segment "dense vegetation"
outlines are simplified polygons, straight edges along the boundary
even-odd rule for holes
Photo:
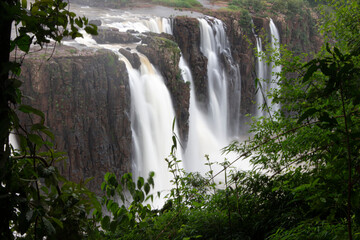
[[[310,62],[304,63],[301,56],[294,57],[291,52],[282,49],[282,60],[270,59],[283,66],[283,72],[279,75],[278,84],[282,87],[269,93],[275,103],[280,103],[282,107],[278,112],[253,121],[251,127],[251,139],[242,143],[233,142],[223,151],[239,153],[238,161],[244,158],[250,158],[255,170],[247,172],[235,171],[229,162],[222,163],[224,176],[222,188],[214,183],[213,162],[204,161],[210,167],[206,176],[186,172],[178,166],[180,160],[176,159],[177,141],[175,135],[169,157],[166,161],[173,176],[173,189],[164,198],[166,202],[162,209],[152,209],[148,202],[154,198],[152,192],[154,172],[146,178],[133,179],[131,174],[125,174],[118,180],[114,174],[108,173],[102,186],[104,196],[100,197],[87,190],[84,183],[76,184],[68,181],[61,176],[54,164],[63,158],[62,153],[55,152],[52,133],[44,125],[44,114],[30,106],[21,105],[20,81],[15,78],[21,69],[18,63],[10,61],[9,54],[13,49],[29,52],[30,43],[34,42],[42,46],[51,38],[59,42],[64,36],[79,37],[78,27],[84,27],[90,33],[96,33],[94,26],[87,25],[87,18],[78,18],[66,9],[66,3],[61,0],[35,1],[30,10],[25,10],[26,1],[7,0],[1,2],[0,13],[1,45],[8,47],[1,50],[1,123],[0,140],[4,147],[0,152],[0,206],[2,215],[0,225],[0,239],[11,239],[15,236],[20,239],[66,239],[325,239],[360,239],[360,190],[359,186],[360,174],[359,144],[360,132],[360,84],[359,80],[360,66],[359,30],[360,6],[358,2],[344,0],[332,2],[332,9],[323,8],[321,30],[327,42],[319,55]],[[21,152],[13,152],[8,140],[10,131],[16,131],[21,141]],[[32,115],[33,124],[27,127],[19,123],[17,116],[19,112]],[[11,21],[18,23],[19,35],[10,41]],[[289,78],[289,73],[296,73],[297,77]]]
[[[263,11],[267,9],[271,9],[276,12],[285,13],[283,14],[292,13],[292,14],[301,13],[305,9],[309,7],[314,7],[319,5],[322,1],[306,0],[233,0],[229,2],[229,8],[235,10],[241,9],[245,9],[249,10],[254,13],[258,13]]]

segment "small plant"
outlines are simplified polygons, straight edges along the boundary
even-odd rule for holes
[[[70,54],[76,54],[77,53],[77,49],[72,49],[74,48],[68,50]]]
[[[120,181],[117,180],[115,174],[111,173],[106,173],[101,188],[105,194],[102,201],[103,206],[104,206],[109,214],[102,217],[102,213],[97,211],[93,214],[100,220],[102,229],[104,229],[106,235],[112,238],[119,238],[127,234],[130,234],[135,231],[144,232],[150,223],[156,212],[152,211],[151,206],[148,202],[148,200],[153,200],[153,195],[150,193],[151,187],[154,187],[154,172],[150,172],[147,180],[145,181],[143,177],[139,177],[135,183],[131,173],[127,173],[120,177]]]

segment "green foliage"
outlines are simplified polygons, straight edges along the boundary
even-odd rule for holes
[[[150,193],[151,187],[154,187],[154,174],[152,171],[146,181],[140,176],[136,182],[133,181],[131,173],[124,174],[118,182],[114,174],[108,173],[105,176],[105,180],[101,187],[105,194],[103,198],[102,203],[110,215],[106,215],[102,217],[100,211],[96,212],[97,216],[100,220],[102,229],[105,231],[105,235],[110,239],[114,239],[118,238],[123,239],[132,239],[133,234],[145,237],[149,226],[152,222],[156,212],[152,211],[151,207],[148,200],[153,200],[153,195]],[[120,206],[118,202],[122,203]]]
[[[2,35],[1,42],[4,47],[0,57],[1,100],[0,105],[1,125],[0,138],[2,146],[0,152],[0,210],[2,214],[0,225],[0,239],[13,239],[16,234],[18,239],[66,239],[92,238],[96,236],[98,232],[94,221],[88,219],[93,209],[101,209],[96,196],[85,188],[83,184],[76,184],[68,181],[61,176],[54,164],[64,159],[63,154],[54,150],[54,135],[45,125],[45,118],[44,113],[30,106],[21,104],[22,95],[19,89],[21,82],[16,78],[20,73],[20,63],[23,59],[15,59],[14,63],[9,60],[9,54],[13,51],[21,51],[27,54],[30,50],[30,45],[35,44],[41,47],[50,42],[50,39],[60,42],[64,37],[80,37],[79,28],[84,28],[88,33],[96,34],[96,26],[88,24],[88,20],[84,17],[76,17],[75,13],[68,11],[67,3],[60,0],[34,1],[27,10],[27,1],[7,0],[0,3],[0,17]],[[15,132],[20,140],[20,149],[16,150],[9,143],[8,138],[10,131]],[[32,121],[26,126],[19,122],[18,114],[27,114]],[[10,39],[12,21],[17,30],[15,39]]]
[[[253,27],[251,23],[252,23],[252,19],[250,14],[248,10],[244,9],[242,9],[240,10],[241,14],[241,18],[240,16],[239,22],[240,26],[244,29],[249,33],[253,30],[251,28]]]
[[[14,151],[7,141],[3,143],[8,154],[1,164],[0,206],[2,214],[0,238],[12,239],[16,233],[19,239],[268,239],[341,239],[358,237],[360,230],[360,170],[359,145],[360,131],[360,76],[359,53],[357,44],[358,22],[353,23],[353,14],[346,14],[348,10],[357,9],[357,3],[339,1],[329,23],[335,19],[339,21],[334,29],[324,24],[324,31],[331,37],[340,37],[334,47],[326,44],[322,55],[307,63],[303,63],[300,56],[296,57],[284,50],[279,64],[283,66],[278,83],[281,88],[269,93],[275,103],[281,104],[281,109],[270,118],[266,117],[255,119],[251,126],[252,139],[242,143],[233,143],[226,148],[224,152],[237,152],[239,156],[249,158],[255,169],[249,172],[238,172],[230,169],[230,162],[223,162],[224,185],[215,185],[213,164],[206,156],[206,164],[210,169],[204,177],[197,173],[187,173],[180,167],[181,161],[176,156],[178,142],[175,133],[170,154],[166,161],[173,176],[173,187],[166,196],[167,203],[159,210],[152,209],[149,202],[153,200],[154,173],[150,173],[146,181],[142,176],[135,180],[131,173],[125,174],[118,180],[114,174],[108,172],[101,187],[104,194],[101,200],[85,187],[86,183],[75,184],[63,178],[54,164],[64,159],[63,154],[54,150],[54,136],[46,126],[44,113],[30,106],[21,105],[20,81],[14,77],[20,73],[20,65],[7,63],[9,67],[1,69],[15,74],[13,78],[1,79],[6,87],[4,94],[8,111],[0,132],[2,138],[8,139],[9,130],[14,129],[20,138],[20,151]],[[50,38],[60,41],[64,36],[78,37],[79,33],[77,27],[84,27],[88,21],[66,10],[66,4],[59,0],[51,1],[35,1],[28,13],[23,7],[27,2],[12,4],[7,1],[0,4],[10,13],[17,13],[13,17],[19,25],[19,34],[11,43],[11,48],[28,52],[32,41],[42,46]],[[23,126],[18,119],[19,112],[31,116],[32,122],[29,127]],[[243,0],[232,5],[241,7],[256,8],[258,1],[252,2]],[[301,1],[288,0],[286,10],[295,13]],[[164,40],[164,47],[178,50],[173,42]],[[17,112],[10,108],[9,103],[16,104]],[[244,10],[244,22],[250,13]],[[90,33],[96,28],[86,28]],[[351,29],[344,28],[348,22]]]
[[[88,20],[84,17],[76,17],[75,13],[69,11],[67,8],[68,3],[61,0],[43,1],[37,0],[33,3],[30,3],[30,9],[26,10],[27,1],[22,1],[22,6],[18,1],[15,5],[6,4],[6,2],[2,2],[3,7],[7,10],[9,15],[12,15],[18,27],[19,34],[15,39],[11,41],[11,51],[17,47],[24,52],[28,53],[31,43],[37,44],[41,46],[50,42],[49,38],[59,42],[65,37],[69,36],[74,38],[83,36],[79,32],[78,28],[84,28],[89,34],[97,34],[97,27],[92,24],[88,24]]]
[[[359,31],[360,27],[358,23],[358,20],[360,16],[360,6],[359,1],[341,0],[333,1],[335,0],[328,0],[328,5],[322,6],[321,11],[322,20],[320,26],[320,30],[326,42],[334,44],[339,48],[345,51],[351,50],[355,50],[359,51]]]
[[[308,7],[307,6],[307,1],[301,0],[271,0],[273,10],[276,11],[286,14],[299,14],[303,12],[304,8]]]
[[[44,114],[38,110],[26,105],[21,105],[18,110],[28,114],[33,114],[39,116],[39,122],[32,124],[29,132],[25,128],[21,128],[23,132],[19,132],[21,151],[13,153],[9,160],[11,167],[11,171],[8,171],[3,179],[1,192],[8,192],[6,207],[6,211],[3,216],[11,220],[11,231],[19,234],[24,235],[23,239],[41,239],[46,236],[50,239],[59,239],[72,236],[72,239],[76,239],[94,236],[98,233],[95,227],[95,222],[90,219],[92,209],[102,210],[96,196],[85,187],[86,183],[76,184],[65,179],[59,174],[58,169],[54,167],[54,163],[63,159],[63,154],[53,150],[53,135],[48,128],[43,125],[44,121]],[[9,234],[7,238],[12,238]]]
[[[264,10],[264,5],[265,1],[261,0],[234,0],[229,3],[229,8],[233,10],[245,9],[257,12]]]
[[[360,133],[359,96],[359,54],[356,50],[346,54],[336,47],[332,49],[327,45],[327,54],[317,58],[305,64],[299,63],[300,57],[289,59],[290,55],[283,54],[281,63],[284,67],[278,83],[282,89],[272,91],[273,103],[281,103],[282,109],[271,118],[259,118],[252,124],[251,131],[255,135],[251,141],[239,144],[230,145],[227,151],[235,151],[244,156],[250,156],[252,162],[257,169],[270,175],[273,184],[273,191],[285,191],[291,194],[290,202],[301,202],[298,208],[303,219],[299,218],[299,214],[293,214],[289,211],[290,219],[297,217],[296,221],[289,226],[282,226],[277,233],[272,236],[276,239],[329,239],[330,234],[335,239],[343,239],[344,232],[348,231],[349,237],[353,234],[349,230],[354,226],[358,229],[357,214],[360,208],[357,199],[360,193],[357,180],[360,176],[357,170],[359,166],[359,160],[358,156],[360,147],[357,138]],[[296,72],[298,77],[290,78],[285,73]]]
[[[172,7],[183,8],[195,8],[203,6],[201,4],[201,3],[196,0],[152,0],[153,3],[159,4]]]
[[[319,222],[311,223],[313,222],[307,223],[306,222],[300,224],[292,229],[288,231],[279,229],[281,230],[270,236],[270,239],[275,240],[295,240],[299,239],[310,240],[326,240],[347,239],[347,233],[346,228],[343,223],[337,224],[338,225],[332,224],[327,223],[329,222]]]

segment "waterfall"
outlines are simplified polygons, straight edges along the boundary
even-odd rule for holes
[[[278,30],[272,19],[270,17],[270,23],[271,43],[271,48],[273,49],[272,54],[272,58],[275,59],[279,59],[280,57],[280,48],[279,50],[280,36]],[[272,73],[271,74],[270,88],[273,89],[278,89],[278,83],[277,85],[278,78],[277,74],[281,72],[281,66],[276,66],[274,62],[272,61],[270,65]],[[272,104],[272,113],[279,110],[281,105],[277,104]]]
[[[172,186],[170,182],[172,178],[165,160],[169,155],[172,147],[172,124],[175,117],[175,114],[170,94],[165,84],[162,76],[149,61],[147,57],[137,52],[134,45],[131,52],[136,52],[140,58],[141,65],[139,70],[134,68],[131,64],[124,56],[119,53],[118,49],[124,47],[123,45],[115,44],[105,44],[99,45],[92,39],[90,35],[84,34],[84,39],[76,40],[80,43],[93,48],[104,48],[109,49],[119,55],[119,59],[125,62],[128,73],[131,98],[131,111],[130,115],[133,144],[132,155],[132,167],[134,178],[141,176],[146,177],[150,171],[155,171],[155,192],[158,191],[170,190]],[[140,32],[154,32],[159,33],[163,32],[172,34],[171,23],[170,19],[155,17],[138,17],[130,15],[130,20],[115,21],[104,25],[104,26],[115,28],[122,32],[133,30]],[[181,153],[181,148],[177,152],[177,158],[182,160]],[[161,206],[161,201],[157,200],[155,205]],[[178,136],[176,125],[175,132]],[[131,48],[131,45],[124,45]]]
[[[266,103],[270,110],[270,115],[272,116],[274,112],[279,110],[280,108],[279,104],[272,104],[271,100],[267,96],[268,92],[275,89],[278,89],[278,85],[277,83],[278,79],[277,75],[281,70],[281,66],[276,66],[274,62],[268,63],[261,57],[265,57],[262,48],[262,42],[260,37],[256,35],[255,31],[253,30],[255,37],[258,57],[257,58],[257,78],[260,80],[258,86],[259,90],[256,94],[256,100],[258,107],[255,113],[256,116],[265,116],[269,114],[267,111],[262,111],[259,107]],[[279,46],[280,36],[276,27],[271,18],[270,20],[270,29],[271,39],[270,39],[272,59],[277,59],[280,57],[280,53]]]
[[[164,159],[168,156],[172,145],[172,124],[175,114],[173,108],[170,94],[164,83],[162,76],[156,70],[145,56],[140,55],[141,63],[140,70],[133,69],[131,65],[127,64],[129,74],[131,97],[131,124],[133,136],[133,169],[135,176],[146,176],[151,171],[156,171],[155,185],[158,190],[170,189],[170,182],[171,176],[168,170],[167,165]]]
[[[179,66],[182,70],[183,80],[190,83],[189,131],[187,149],[178,150],[178,159],[182,159],[186,170],[204,173],[209,170],[205,163],[204,155],[209,154],[211,161],[222,162],[225,157],[221,155],[221,149],[229,144],[231,140],[239,137],[240,127],[241,80],[239,67],[232,58],[230,46],[223,23],[217,19],[208,17],[198,19],[201,33],[201,52],[208,60],[207,72],[208,80],[208,105],[207,109],[202,109],[203,103],[199,104],[196,99],[194,86],[191,72],[185,60],[181,57]],[[164,159],[169,155],[172,144],[172,124],[175,114],[170,94],[161,75],[149,61],[146,57],[138,53],[141,61],[140,69],[134,69],[130,62],[118,52],[118,48],[129,48],[130,52],[137,53],[136,49],[137,43],[124,45],[116,44],[98,44],[92,40],[91,36],[85,35],[85,39],[80,42],[90,47],[111,49],[125,62],[129,77],[131,100],[131,122],[133,145],[132,153],[133,157],[132,169],[135,177],[140,176],[146,177],[149,171],[155,171],[155,184],[156,190],[169,190],[171,177]],[[103,26],[118,29],[121,33],[129,30],[136,31],[140,34],[146,32],[164,33],[172,34],[171,19],[167,18],[139,16],[128,14],[124,16],[104,16]],[[248,169],[248,165],[241,162],[240,168]],[[225,156],[230,162],[237,156]],[[220,170],[221,166],[212,170]]]
[[[192,76],[189,68],[186,63],[184,59],[182,59],[180,67],[182,70],[182,75],[185,81],[190,82],[191,89],[190,94],[190,104],[189,111],[190,115],[189,120],[189,129],[188,142],[184,157],[185,157],[184,162],[187,171],[200,172],[205,173],[208,169],[204,167],[205,162],[204,155],[209,154],[219,156],[219,151],[222,146],[219,144],[218,140],[212,131],[208,121],[207,121],[205,113],[201,110],[196,101],[195,92]]]
[[[201,36],[200,39],[200,49],[204,56],[206,56],[208,60],[207,68],[208,84],[208,96],[209,98],[208,103],[209,109],[207,115],[207,120],[215,135],[220,139],[225,140],[227,136],[228,119],[227,78],[226,80],[225,70],[222,66],[219,57],[225,46],[225,35],[220,21],[215,21],[213,25],[214,29],[210,25],[206,19],[199,19]],[[215,35],[214,30],[217,34]]]
[[[203,54],[208,60],[207,70],[208,80],[208,110],[201,109],[199,105],[196,101],[194,85],[190,74],[186,74],[188,67],[181,66],[184,74],[183,77],[191,83],[189,132],[187,148],[185,151],[185,158],[184,163],[187,170],[192,171],[198,171],[203,173],[209,170],[205,165],[205,160],[204,155],[208,153],[212,160],[221,162],[225,159],[220,153],[220,149],[226,146],[238,132],[234,134],[230,119],[233,115],[237,117],[234,122],[238,125],[234,128],[238,131],[240,123],[240,112],[235,110],[235,114],[229,114],[229,99],[234,101],[239,111],[240,107],[240,74],[239,69],[232,59],[230,52],[230,47],[225,32],[223,24],[220,20],[212,18],[206,19],[202,18],[198,20],[200,24],[200,49]],[[232,99],[229,98],[229,74],[220,58],[227,59],[232,71]],[[231,159],[231,156],[226,157]]]
[[[115,28],[119,30],[121,32],[125,32],[130,30],[132,31],[136,31],[140,33],[149,32],[160,33],[164,32],[170,34],[172,34],[171,25],[171,21],[169,18],[151,17],[139,16],[135,15],[131,15],[127,18],[122,20],[123,21],[118,21],[112,22],[105,24],[105,26]]]
[[[260,108],[265,102],[266,100],[267,82],[266,82],[262,80],[266,80],[266,76],[267,66],[266,59],[263,59],[264,53],[262,49],[262,43],[261,38],[257,35],[256,35],[254,29],[253,31],[254,35],[255,35],[257,51],[257,76],[258,80],[256,98],[256,102],[258,106],[257,106],[255,114],[257,116],[263,116],[265,112]]]

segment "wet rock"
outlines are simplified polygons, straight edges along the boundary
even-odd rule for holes
[[[176,17],[173,22],[173,31],[175,40],[178,44],[180,48],[184,58],[187,62],[192,72],[197,101],[205,110],[207,107],[208,99],[207,66],[207,58],[201,53],[200,48],[200,32],[199,23],[196,18]]]
[[[96,42],[100,44],[119,43],[135,43],[140,41],[141,40],[139,37],[135,36],[128,32],[119,32],[118,29],[110,28],[105,28],[103,29],[98,29],[98,35],[94,35],[93,37]]]
[[[93,24],[99,27],[99,26],[103,25],[102,24],[101,20],[95,19],[96,20],[91,20],[90,19],[89,24]]]
[[[94,178],[89,185],[90,189],[100,192],[100,187],[105,173],[110,171],[119,176],[124,173],[131,171],[131,157],[132,141],[130,117],[130,93],[127,70],[124,63],[119,61],[117,56],[112,52],[103,50],[95,52],[79,52],[70,55],[67,49],[54,56],[48,61],[42,57],[41,53],[28,57],[23,64],[21,78],[24,82],[22,89],[24,95],[33,97],[24,99],[24,104],[29,104],[43,111],[46,117],[46,124],[53,131],[58,150],[67,152],[67,165],[59,165],[62,173],[69,179],[78,182],[90,177]],[[26,116],[22,116],[21,121],[26,124],[30,122]]]
[[[139,69],[141,64],[140,59],[138,55],[139,54],[133,53],[132,52],[131,54],[130,49],[125,49],[121,48],[120,50],[119,48],[119,52],[127,58],[131,64],[133,68],[138,69]]]

